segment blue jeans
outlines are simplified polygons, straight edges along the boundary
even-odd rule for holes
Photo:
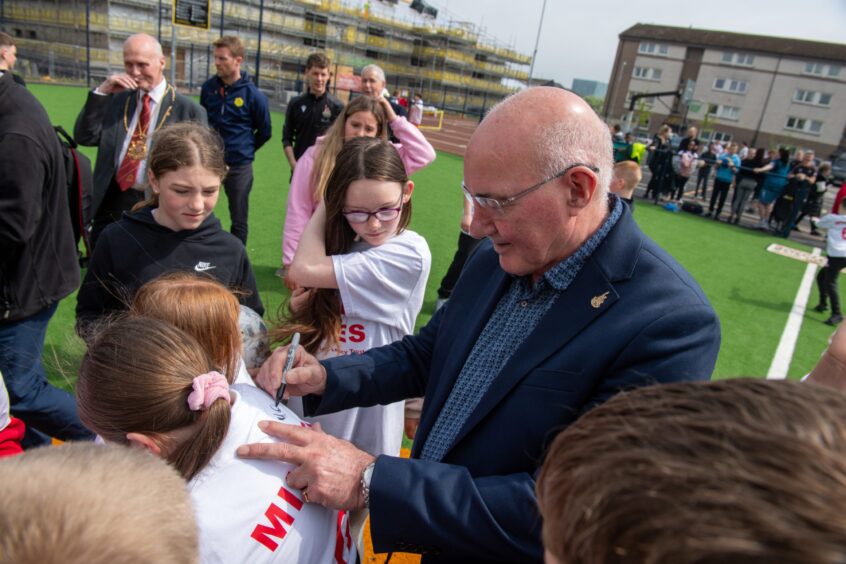
[[[27,429],[22,445],[26,447],[49,443],[49,436],[64,440],[91,440],[94,436],[80,421],[77,412],[75,399],[69,393],[49,384],[42,365],[41,358],[47,326],[58,305],[53,304],[33,316],[0,326],[0,367],[9,395],[11,413],[25,422]]]

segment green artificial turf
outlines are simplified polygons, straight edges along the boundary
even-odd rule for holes
[[[645,231],[689,270],[700,284],[719,315],[722,324],[723,342],[714,377],[764,376],[769,367],[805,268],[805,264],[766,252],[765,247],[772,242],[785,243],[782,239],[683,213],[672,213],[638,199],[634,217]],[[255,181],[251,196],[249,254],[269,320],[273,320],[288,293],[274,273],[280,264],[281,240],[290,171],[282,152],[280,140],[283,114],[273,113],[273,139],[259,151],[254,165]],[[462,210],[460,183],[462,176],[462,158],[440,152],[435,163],[414,175],[413,217],[411,227],[426,238],[432,252],[432,267],[423,308],[417,322],[418,328],[431,317],[438,285],[455,252]],[[44,358],[52,383],[71,389],[83,348],[73,331],[75,294],[62,301],[48,330]],[[794,379],[810,371],[825,346],[832,329],[822,323],[826,315],[807,312],[789,374]],[[85,99],[86,91],[81,88],[32,84],[29,89],[42,101],[55,124],[61,124],[71,133],[75,118]],[[229,221],[225,195],[221,195],[216,213],[227,229]],[[84,149],[93,161],[96,150]],[[809,303],[816,304],[815,289]]]

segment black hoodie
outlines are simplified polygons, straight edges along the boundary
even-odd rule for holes
[[[107,227],[100,236],[78,295],[76,314],[78,328],[83,332],[87,324],[113,312],[125,310],[139,288],[145,283],[165,273],[184,271],[201,273],[212,277],[231,289],[246,292],[239,300],[262,316],[264,309],[259,296],[251,266],[244,246],[237,238],[222,230],[218,219],[212,213],[197,229],[174,231],[157,223],[153,217],[151,208],[145,208],[133,213],[125,213],[119,221]]]
[[[6,71],[0,78],[0,325],[11,324],[35,315],[72,292],[79,283],[79,270],[68,208],[67,181],[61,145],[45,110],[30,92],[15,83],[12,74]]]

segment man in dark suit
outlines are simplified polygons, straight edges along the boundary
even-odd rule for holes
[[[205,125],[207,121],[205,110],[189,98],[178,93],[164,78],[165,61],[160,44],[151,36],[142,33],[130,36],[123,45],[125,73],[111,75],[93,91],[89,92],[86,103],[77,118],[74,129],[75,140],[81,145],[98,147],[94,176],[94,190],[91,204],[92,248],[102,230],[143,198],[146,181],[146,159],[154,133],[167,124],[183,121],[197,121]]]
[[[562,89],[537,87],[511,97],[492,110],[473,135],[466,152],[463,190],[476,206],[469,234],[486,239],[469,260],[448,302],[417,335],[367,353],[321,361],[301,352],[287,375],[288,395],[303,395],[306,414],[320,414],[350,407],[388,403],[426,393],[411,460],[366,454],[348,443],[311,429],[287,428],[271,423],[261,427],[284,442],[240,447],[241,456],[281,458],[299,466],[287,476],[288,484],[302,490],[307,501],[351,509],[369,507],[375,551],[423,552],[425,561],[542,561],[541,522],[535,503],[534,482],[545,448],[557,432],[580,415],[622,390],[662,382],[709,379],[715,364],[720,342],[719,322],[711,306],[692,276],[639,230],[624,202],[608,191],[613,165],[610,132],[581,98]],[[278,349],[262,368],[257,382],[270,391],[279,386],[286,348]]]

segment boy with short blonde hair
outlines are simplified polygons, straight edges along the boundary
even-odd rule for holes
[[[640,182],[642,177],[642,172],[639,164],[633,161],[623,161],[615,164],[610,187],[610,191],[616,194],[627,203],[633,212],[634,206],[633,193]]]
[[[70,443],[59,447],[43,447],[0,461],[0,559],[4,562],[61,562],[71,564],[105,564],[115,562],[197,563],[198,559],[198,541],[194,515],[184,480],[165,461],[139,449],[83,443]]]

